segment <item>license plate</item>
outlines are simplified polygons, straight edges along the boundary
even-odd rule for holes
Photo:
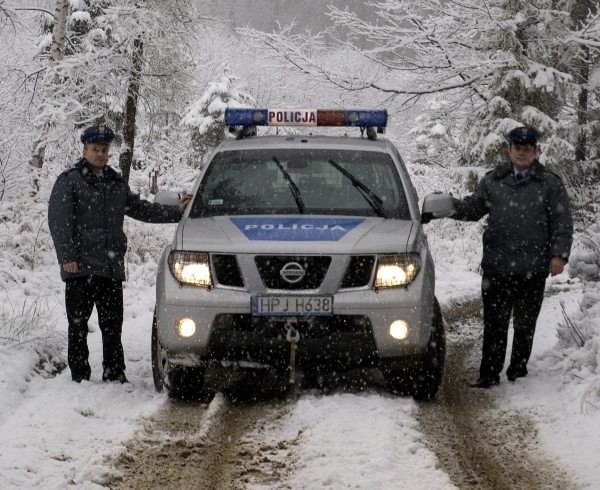
[[[333,296],[268,296],[252,296],[251,301],[252,314],[255,316],[306,316],[317,315],[322,316],[333,315]]]

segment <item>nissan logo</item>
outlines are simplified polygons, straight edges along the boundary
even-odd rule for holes
[[[290,284],[294,284],[297,283],[303,279],[305,275],[305,270],[299,263],[295,262],[289,262],[284,265],[280,271],[280,275],[283,280]]]

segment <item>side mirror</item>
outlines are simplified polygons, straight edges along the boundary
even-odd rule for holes
[[[421,223],[427,223],[432,219],[450,217],[455,214],[456,210],[455,210],[452,196],[447,193],[435,193],[425,196],[422,207],[421,216]]]
[[[163,205],[173,206],[179,204],[180,197],[179,193],[172,191],[159,191],[154,198],[154,202]]]

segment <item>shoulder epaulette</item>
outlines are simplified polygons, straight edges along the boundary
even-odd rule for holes
[[[70,174],[78,170],[78,167],[74,166],[75,167],[71,167],[65,170],[59,174],[59,177],[65,176]]]
[[[552,175],[562,181],[562,177],[558,174],[550,170],[547,166],[542,164],[538,162],[535,163],[534,166],[536,173],[538,173],[540,177],[545,174],[549,174]]]
[[[562,177],[558,174],[554,172],[547,169],[543,169],[545,170],[545,173],[550,174],[554,176],[560,180],[561,181],[563,180]]]
[[[113,180],[118,180],[124,182],[125,182],[122,175],[117,172],[116,170],[109,166],[106,166],[104,172],[106,173],[107,177]]]
[[[511,172],[511,168],[503,164],[499,165],[493,169],[486,173],[486,175],[489,174],[494,175],[492,176],[496,179],[501,179],[503,178]]]

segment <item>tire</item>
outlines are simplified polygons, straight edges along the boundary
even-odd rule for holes
[[[165,379],[165,384],[169,397],[181,400],[203,400],[206,394],[203,392],[205,368],[196,366],[186,366],[170,365],[167,376]]]
[[[446,346],[444,322],[438,302],[435,298],[431,335],[425,353],[415,358],[409,358],[401,367],[387,368],[382,369],[389,391],[403,396],[410,395],[416,400],[434,400],[442,381],[445,359]]]
[[[167,361],[166,356],[162,355],[162,348],[158,340],[156,309],[153,318],[151,341],[151,356],[153,379],[155,388],[157,392],[162,392],[164,387],[164,383]]]
[[[202,366],[183,366],[170,364],[158,338],[156,311],[153,320],[152,333],[152,367],[154,384],[156,391],[161,392],[165,389],[171,398],[186,400],[197,400],[203,398],[203,391],[205,368]]]

